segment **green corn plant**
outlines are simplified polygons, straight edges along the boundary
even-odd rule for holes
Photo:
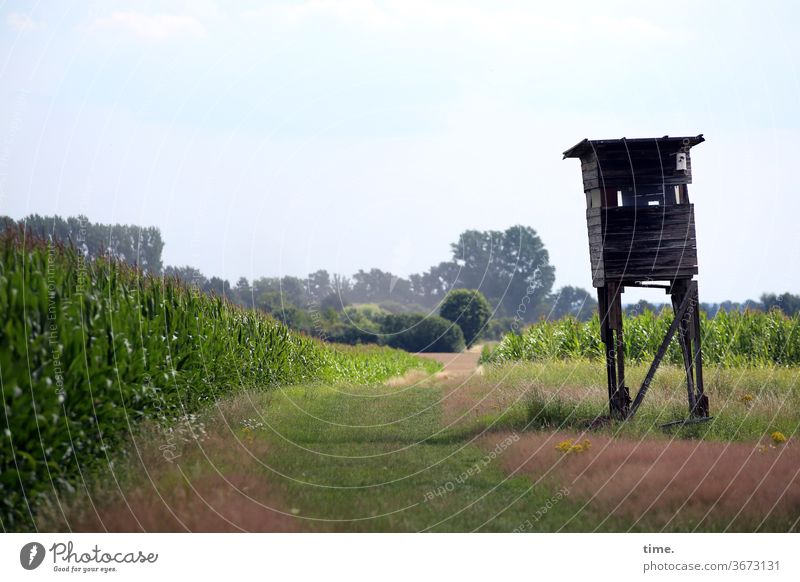
[[[732,312],[720,312],[712,319],[701,313],[701,338],[704,361],[726,367],[772,365],[786,366],[800,364],[800,316],[788,317],[778,310],[766,313],[758,311]],[[600,339],[599,320],[597,314],[585,323],[569,317],[555,321],[541,321],[530,326],[522,334],[507,334],[488,358],[488,362],[582,358],[603,359],[604,347]],[[632,362],[652,361],[672,320],[671,310],[665,310],[658,315],[648,311],[636,316],[624,318],[623,346],[626,359]],[[677,340],[673,340],[670,344],[664,361],[675,364],[682,364],[682,354]]]
[[[339,348],[292,332],[269,316],[235,306],[220,298],[203,295],[176,280],[145,275],[130,266],[106,259],[85,262],[80,252],[41,241],[24,241],[13,231],[0,239],[0,385],[4,405],[0,443],[0,527],[7,531],[32,529],[33,512],[42,493],[72,488],[81,472],[107,460],[107,454],[141,418],[168,423],[238,389],[264,389],[297,382],[376,382],[420,366],[431,369],[437,365],[389,348]]]

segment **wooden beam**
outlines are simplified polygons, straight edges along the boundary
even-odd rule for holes
[[[678,310],[660,346],[641,386],[633,402],[626,418],[631,419],[635,414],[642,402],[649,388],[655,373],[662,360],[675,333],[682,319],[685,315],[695,295],[697,286],[695,281],[690,281],[687,292],[685,294]]]
[[[687,385],[687,393],[690,412],[694,410],[696,405],[694,381],[694,368],[691,350],[692,343],[690,338],[693,334],[685,321],[681,320],[677,332],[683,359]],[[676,289],[676,292],[672,294],[672,303],[674,312],[677,312],[681,302],[686,293],[685,285],[683,289]]]
[[[610,292],[609,285],[598,289],[601,335],[605,347],[604,351],[607,375],[609,410],[609,415],[614,416],[614,399],[617,389],[617,382],[614,355],[613,341],[614,341],[611,325]]]
[[[700,309],[699,308],[699,292],[695,284],[694,321],[693,320],[694,341],[694,357],[697,394],[695,405],[691,412],[693,416],[702,417],[709,417],[709,410],[708,399],[704,392],[701,345]]]

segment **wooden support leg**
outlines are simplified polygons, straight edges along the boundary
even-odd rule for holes
[[[704,392],[701,344],[700,310],[699,305],[699,291],[695,284],[694,309],[692,327],[693,334],[694,354],[695,374],[697,394],[695,404],[691,411],[694,416],[705,418],[709,417],[709,404],[708,399]]]
[[[600,321],[601,338],[604,342],[608,389],[609,411],[610,416],[622,419],[627,417],[631,400],[628,389],[625,385],[624,350],[624,338],[622,328],[621,288],[615,283],[610,283],[598,289],[598,305]]]
[[[621,326],[616,332],[616,349],[615,349],[617,361],[617,379],[616,408],[622,418],[626,418],[630,402],[629,390],[625,384],[624,351],[623,331]]]
[[[614,399],[617,389],[614,353],[613,333],[610,324],[610,304],[609,289],[607,285],[598,289],[598,305],[600,321],[601,338],[605,346],[605,357],[607,376],[608,391],[609,413],[612,417],[614,414]]]
[[[604,287],[597,288],[598,304],[598,314],[600,321],[600,331],[601,339],[604,343],[606,339],[605,328],[605,324],[607,321],[608,307],[606,301],[606,288]]]
[[[691,349],[692,344],[691,337],[693,335],[691,327],[684,316],[680,321],[677,332],[679,342],[683,358],[687,384],[687,391],[690,414],[694,411],[696,406],[694,380],[694,367]],[[672,298],[673,312],[677,313],[678,309],[685,297],[686,293],[685,284],[681,281],[677,281],[673,289]]]
[[[625,384],[624,351],[624,344],[621,297],[622,288],[615,285],[609,289],[613,295],[610,302],[610,324],[613,328],[615,333],[614,354],[616,362],[616,370],[617,374],[616,389],[612,396],[612,415],[622,419],[627,417],[630,404],[630,398],[628,390]]]

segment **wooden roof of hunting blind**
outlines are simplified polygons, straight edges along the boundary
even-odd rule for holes
[[[563,153],[564,158],[581,158],[584,180],[586,188],[595,188],[601,185],[657,184],[674,185],[691,183],[691,165],[689,153],[690,148],[704,141],[703,134],[695,136],[677,137],[664,136],[660,138],[609,139],[593,140],[585,139]],[[687,170],[677,170],[675,156],[680,151],[686,152]]]

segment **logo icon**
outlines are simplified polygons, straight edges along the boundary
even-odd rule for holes
[[[33,570],[40,566],[45,557],[45,549],[43,545],[37,542],[29,542],[23,546],[20,552],[20,562],[23,568],[27,570]]]

